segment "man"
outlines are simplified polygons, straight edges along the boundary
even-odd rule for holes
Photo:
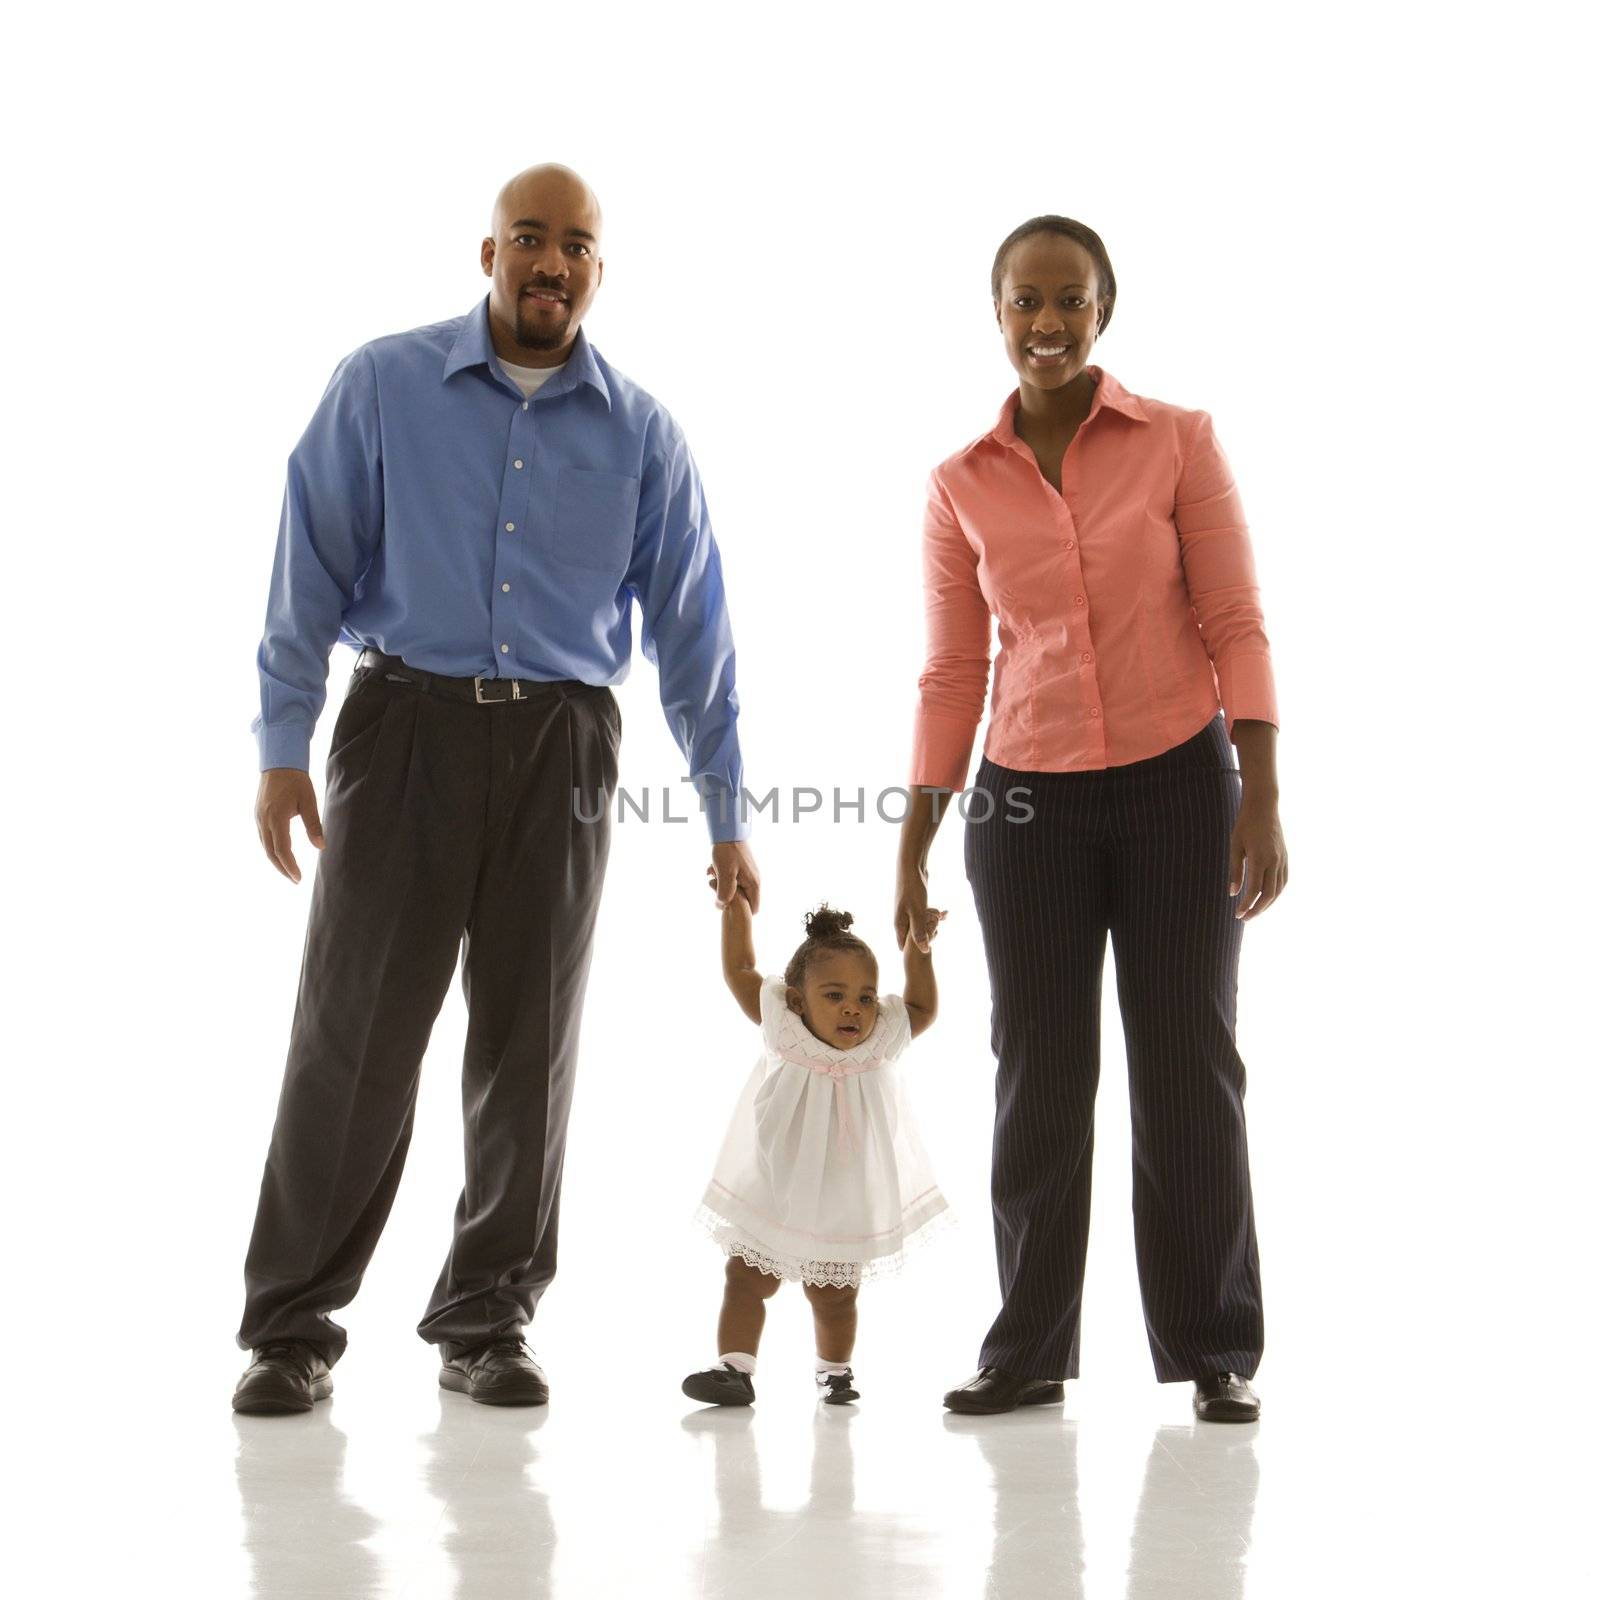
[[[290,459],[260,667],[258,832],[271,862],[298,883],[289,824],[297,816],[320,856],[284,1082],[246,1263],[246,1305],[238,1342],[254,1355],[234,1394],[234,1409],[258,1413],[305,1411],[327,1394],[346,1336],[330,1315],[354,1296],[390,1209],[409,1140],[421,1057],[460,953],[469,1017],[463,1074],[466,1176],[449,1253],[418,1332],[442,1351],[441,1385],[489,1404],[542,1404],[547,1378],[521,1335],[555,1269],[562,1164],[583,997],[607,852],[621,725],[611,686],[628,672],[631,601],[640,602],[642,649],[658,665],[663,706],[706,807],[718,906],[740,892],[757,908],[760,886],[741,812],[734,655],[716,547],[688,446],[667,411],[602,360],[580,329],[603,274],[600,206],[571,170],[547,164],[521,173],[501,190],[480,258],[491,292],[468,315],[371,342],[344,359]],[[363,648],[331,739],[323,830],[307,765],[335,639]]]

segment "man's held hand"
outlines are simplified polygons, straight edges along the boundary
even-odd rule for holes
[[[735,893],[743,894],[753,913],[759,911],[760,878],[753,855],[745,841],[713,844],[712,861],[707,870],[708,883],[715,895],[718,910],[726,909]]]

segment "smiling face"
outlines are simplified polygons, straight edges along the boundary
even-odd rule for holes
[[[1022,239],[1011,249],[1005,263],[996,313],[1009,359],[1023,384],[1046,391],[1064,388],[1084,371],[1099,330],[1101,288],[1092,254],[1076,240],[1051,232],[1041,232]]]
[[[809,1030],[822,1041],[841,1049],[850,1049],[870,1036],[878,1016],[877,965],[871,955],[850,951],[829,951],[812,958],[805,973],[803,990],[788,989],[790,1009],[798,1011]]]
[[[490,317],[498,353],[517,364],[552,365],[564,360],[601,280],[604,266],[599,254],[601,218],[597,201],[583,181],[565,167],[547,166],[530,169],[507,184],[496,201],[492,233],[481,246],[482,269],[491,278]]]

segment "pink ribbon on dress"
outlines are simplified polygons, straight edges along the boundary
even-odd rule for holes
[[[833,1081],[835,1104],[839,1118],[838,1147],[843,1154],[852,1155],[860,1150],[859,1140],[848,1110],[848,1101],[843,1092],[844,1079],[848,1075],[842,1064],[830,1063],[824,1069]]]
[[[858,1065],[816,1059],[797,1051],[781,1048],[777,1052],[782,1059],[828,1076],[833,1080],[835,1104],[839,1115],[839,1130],[837,1143],[841,1152],[848,1155],[858,1152],[860,1148],[859,1137],[849,1114],[847,1100],[843,1093],[843,1083],[846,1078],[877,1069],[882,1063],[877,1060],[870,1060]]]
[[[791,1061],[798,1067],[808,1067],[815,1072],[825,1072],[834,1082],[834,1103],[838,1108],[838,1148],[843,1155],[854,1155],[861,1147],[861,1139],[850,1119],[850,1108],[845,1100],[845,1078],[859,1077],[863,1072],[873,1072],[884,1065],[882,1059],[868,1059],[857,1064],[840,1061],[819,1061],[790,1045],[779,1045],[776,1052],[780,1061]]]

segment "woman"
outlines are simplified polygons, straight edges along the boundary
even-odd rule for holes
[[[992,992],[992,1045],[998,1061],[992,1187],[1002,1307],[982,1346],[979,1374],[944,1397],[951,1410],[989,1413],[1062,1400],[1062,1380],[1078,1375],[1081,1290],[1088,1231],[1102,965],[1110,933],[1130,1069],[1136,1248],[1146,1323],[1158,1379],[1195,1382],[1194,1409],[1203,1420],[1254,1420],[1260,1407],[1252,1386],[1264,1333],[1234,1017],[1242,924],[1272,904],[1288,879],[1277,809],[1275,692],[1244,516],[1208,415],[1133,395],[1089,359],[1115,308],[1116,279],[1100,236],[1078,221],[1042,215],[1014,230],[996,253],[991,285],[997,322],[1019,383],[993,428],[932,472],[923,537],[928,649],[915,728],[911,809],[903,828],[895,925],[900,941],[926,926],[928,853],[950,790],[962,790],[986,692],[991,613],[1000,637],[989,726],[973,792],[965,803],[965,859],[982,929]]]

